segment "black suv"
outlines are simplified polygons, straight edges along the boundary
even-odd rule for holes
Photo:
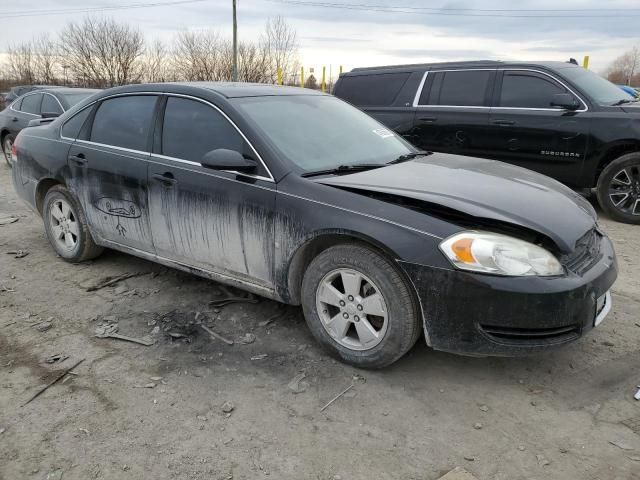
[[[576,189],[597,188],[597,195],[602,208],[619,221],[640,224],[640,103],[618,87],[590,71],[570,63],[556,62],[534,63],[487,61],[360,68],[341,75],[334,89],[335,95],[359,107],[422,149],[496,159],[525,167],[546,174]]]

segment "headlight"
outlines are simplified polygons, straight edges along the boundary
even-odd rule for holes
[[[508,276],[549,276],[560,275],[564,273],[562,266],[554,255],[542,248],[528,242],[504,235],[486,232],[466,231],[452,236],[444,240],[439,246],[442,251],[458,269]]]

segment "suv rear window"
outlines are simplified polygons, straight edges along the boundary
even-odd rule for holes
[[[432,82],[425,83],[425,87],[430,84],[432,86],[427,98],[427,91],[422,92],[420,103],[422,105],[470,106],[485,106],[488,88],[491,86],[491,80],[493,71],[487,70],[466,70],[462,71],[433,72],[428,74],[427,78],[432,75],[434,76]]]
[[[410,75],[409,73],[387,73],[383,74],[348,76],[343,77],[340,82],[337,96],[342,99],[358,106],[391,106]]]

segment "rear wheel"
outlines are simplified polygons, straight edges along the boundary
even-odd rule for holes
[[[342,245],[327,249],[316,257],[309,266],[303,279],[302,292],[303,309],[308,326],[315,337],[332,355],[354,366],[366,368],[380,368],[391,364],[404,355],[415,343],[421,333],[421,321],[409,286],[393,264],[381,255],[365,247],[354,245]]]
[[[60,185],[56,185],[49,190],[45,197],[43,209],[43,219],[48,240],[58,255],[68,262],[77,263],[95,258],[103,251],[102,247],[96,245],[91,235],[83,212],[79,204],[66,188]]]
[[[12,166],[12,159],[11,161],[12,153],[12,148],[16,137],[12,134],[7,134],[3,137],[2,142],[3,155],[5,160],[10,167]]]
[[[640,224],[640,151],[621,156],[609,164],[600,175],[597,188],[597,194],[600,205],[613,219],[627,223]]]

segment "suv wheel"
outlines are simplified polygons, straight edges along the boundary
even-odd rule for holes
[[[68,262],[77,263],[95,258],[103,251],[102,247],[96,245],[91,235],[83,212],[79,204],[66,188],[60,185],[56,185],[49,190],[45,197],[42,215],[48,240],[58,255]]]
[[[334,356],[354,366],[366,368],[380,368],[391,364],[404,355],[416,343],[421,331],[420,316],[409,286],[392,263],[377,253],[367,248],[355,245],[343,245],[330,248],[321,253],[311,262],[304,276],[302,287],[302,304],[307,323],[314,337]]]
[[[15,140],[15,136],[12,134],[7,134],[3,137],[2,142],[3,155],[5,160],[10,167],[12,166],[12,160],[11,160],[13,144]]]
[[[613,219],[627,223],[640,224],[640,151],[621,156],[609,164],[600,175],[597,188],[597,194],[600,205]]]

